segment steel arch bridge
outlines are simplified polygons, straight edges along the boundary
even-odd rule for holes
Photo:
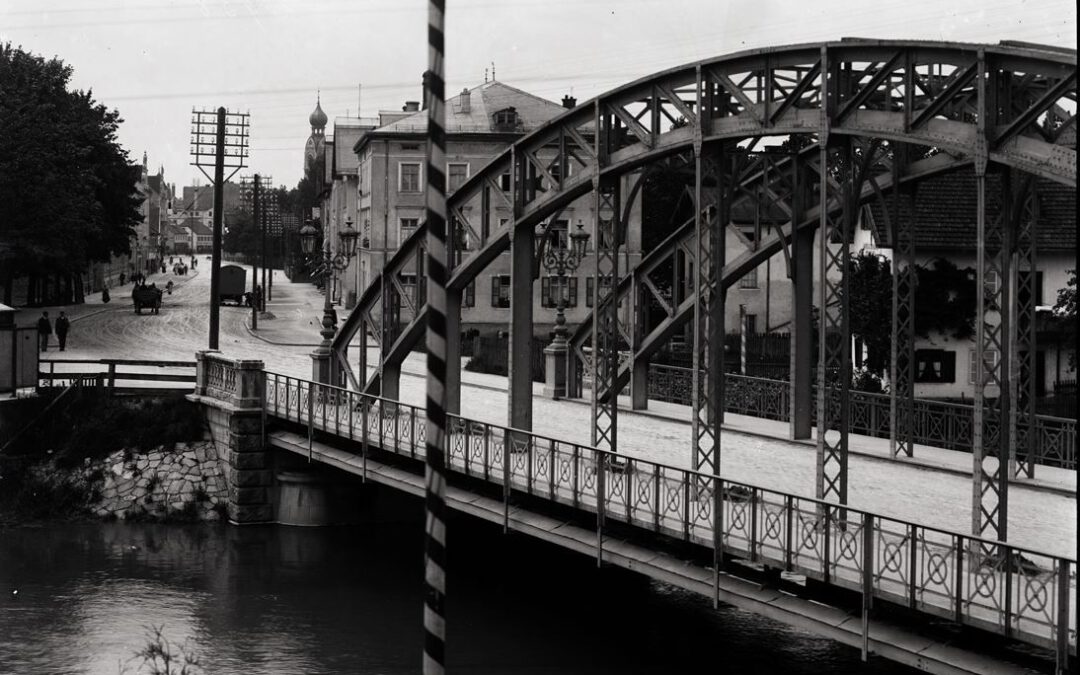
[[[806,439],[816,423],[818,498],[847,503],[848,405],[851,367],[849,318],[845,295],[850,240],[860,205],[877,200],[887,217],[885,237],[894,250],[891,400],[893,454],[912,454],[914,355],[914,218],[920,180],[962,167],[974,171],[977,203],[977,364],[974,431],[974,534],[1005,541],[1010,476],[1034,472],[1034,307],[1031,285],[1038,203],[1035,177],[1076,188],[1076,51],[1025,43],[975,44],[888,40],[846,39],[740,52],[656,73],[595,97],[516,141],[450,196],[447,210],[462,234],[451,242],[448,289],[449,386],[453,411],[459,403],[461,299],[464,290],[498,255],[511,252],[511,299],[508,427],[531,429],[530,344],[533,320],[532,284],[546,237],[536,231],[577,200],[591,199],[596,220],[593,315],[573,334],[567,392],[581,396],[583,369],[591,375],[592,443],[603,450],[618,450],[616,396],[629,382],[635,406],[643,406],[648,359],[683,325],[693,322],[693,468],[706,474],[719,475],[723,388],[724,291],[747,271],[782,251],[793,283],[791,402],[791,436]],[[399,273],[422,274],[426,230],[422,225],[406,240],[364,292],[334,341],[336,381],[397,399],[401,363],[423,334],[426,311],[423,284],[403,285]],[[647,171],[663,162],[692,176],[693,219],[679,226],[632,270],[619,269],[619,253],[633,201]],[[731,207],[748,200],[779,208],[788,219],[735,260],[723,248]],[[660,296],[650,275],[678,250],[694,261],[692,292],[671,302]],[[641,307],[651,300],[662,305],[667,318],[650,326]],[[811,355],[812,305],[821,310],[819,352]],[[369,340],[380,348],[375,376],[366,378]],[[811,369],[817,363],[817,411],[811,411]],[[349,363],[349,346],[359,344],[359,370]],[[506,208],[514,217],[500,226],[495,211]],[[814,300],[814,260],[822,272]],[[993,274],[1010,283],[986,284]]]

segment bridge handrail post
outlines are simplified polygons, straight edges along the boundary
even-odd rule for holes
[[[869,653],[869,632],[870,612],[872,608],[873,591],[874,539],[874,514],[863,512],[863,523],[862,598],[862,625],[861,660],[866,663]]]
[[[307,383],[307,390],[308,394],[307,398],[308,442],[308,462],[312,462],[313,446],[314,416],[314,403],[315,393],[313,390],[314,383],[309,381]]]
[[[916,582],[918,558],[918,541],[917,537],[918,531],[916,524],[912,523],[909,526],[909,568],[908,572],[909,580],[909,607],[914,610],[917,604],[917,587]]]
[[[824,583],[829,584],[831,581],[831,571],[830,567],[831,555],[831,530],[830,515],[831,505],[827,504],[823,504],[821,508],[821,521],[824,527],[822,560],[823,564],[823,577]]]
[[[510,480],[510,453],[509,449],[510,441],[510,436],[509,432],[504,432],[503,437],[502,461],[503,467],[503,512],[503,530],[504,534],[508,532],[509,528],[509,505],[511,493]],[[491,427],[488,427],[489,432]]]
[[[596,527],[597,527],[596,550],[597,567],[600,567],[602,562],[602,544],[605,507],[606,483],[605,479],[607,458],[606,454],[599,450],[593,449],[596,458],[597,474],[597,486],[596,490],[597,508]]]
[[[713,479],[713,568],[713,603],[714,609],[718,608],[719,602],[719,580],[721,571],[723,567],[722,535],[723,519],[723,503],[722,499],[723,483],[722,479],[717,474]]]
[[[1003,553],[1004,573],[1004,600],[1003,604],[1004,618],[1003,624],[1005,638],[1012,638],[1012,598],[1013,576],[1013,548],[1002,545]]]
[[[963,623],[963,580],[964,548],[965,538],[961,535],[956,535],[956,556],[955,591],[956,595],[954,613],[954,620],[958,623]]]
[[[349,439],[354,440],[354,407],[355,409],[354,400],[354,392],[350,391],[345,391],[345,397],[346,405],[348,409],[348,420],[347,424],[349,432]]]
[[[1070,593],[1070,582],[1069,561],[1063,558],[1058,558],[1057,577],[1057,591],[1058,591],[1055,659],[1056,663],[1056,673],[1063,675],[1068,671],[1069,645],[1069,619],[1070,599],[1077,597]]]
[[[368,436],[369,430],[369,402],[367,396],[360,394],[361,404],[362,432],[361,436],[362,474],[361,473],[362,481],[366,483],[367,477],[367,458],[369,446],[369,440]]]
[[[785,550],[784,559],[785,571],[791,571],[793,566],[793,548],[794,504],[794,497],[789,494],[785,496],[785,510],[786,514],[785,531]]]
[[[410,456],[415,457],[417,444],[416,439],[416,429],[415,418],[416,408],[410,406],[409,411],[410,441]],[[450,439],[449,437],[452,432],[452,424],[448,426],[447,432],[448,438],[447,448],[451,447]],[[449,460],[449,451],[447,454]]]

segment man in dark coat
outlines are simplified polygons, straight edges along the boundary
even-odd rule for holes
[[[65,351],[66,343],[66,339],[70,325],[70,321],[62,310],[55,323],[55,331],[58,339],[60,351]]]
[[[42,315],[38,320],[37,324],[37,328],[39,335],[40,347],[40,351],[45,352],[47,349],[49,337],[52,333],[52,327],[51,322],[48,317],[48,312],[44,311]]]

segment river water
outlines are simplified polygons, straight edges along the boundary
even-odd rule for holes
[[[220,675],[338,673],[392,674],[419,673],[422,641],[422,535],[418,522],[327,528],[261,526],[125,524],[89,522],[0,529],[0,673],[7,675],[109,674],[139,671],[131,656],[146,644],[146,628],[160,625],[169,641],[186,644],[200,656],[206,672]],[[855,650],[730,607],[713,610],[708,599],[614,568],[597,569],[593,560],[462,518],[451,523],[448,574],[448,663],[451,673],[501,674],[690,673],[914,673],[878,659],[862,665]]]

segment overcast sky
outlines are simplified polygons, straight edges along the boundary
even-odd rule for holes
[[[373,116],[381,109],[399,109],[405,100],[421,99],[421,74],[425,67],[426,1],[409,0],[0,0],[0,42],[9,42],[44,56],[57,56],[73,67],[75,87],[92,88],[96,99],[122,112],[121,140],[136,162],[147,151],[152,169],[164,165],[167,181],[190,185],[200,173],[189,165],[188,146],[191,107],[225,107],[252,113],[251,171],[273,175],[274,183],[294,186],[302,174],[303,146],[310,131],[307,120],[319,89],[328,116]],[[450,93],[480,84],[493,62],[497,79],[555,101],[571,91],[580,101],[654,71],[747,48],[851,37],[930,39],[984,42],[1012,39],[1076,48],[1077,23],[1074,2],[1051,0],[914,0],[879,2],[773,0],[447,0],[447,80]]]

